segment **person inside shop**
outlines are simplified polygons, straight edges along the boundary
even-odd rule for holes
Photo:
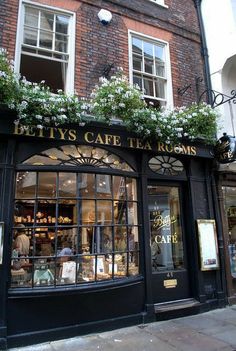
[[[12,262],[13,268],[14,269],[18,270],[19,269],[23,266],[29,263],[29,262],[27,258],[23,259],[29,255],[30,247],[30,242],[29,238],[26,233],[26,229],[24,225],[20,223],[17,227],[15,234],[15,239],[13,243],[13,249],[12,256],[15,258]],[[20,257],[22,259],[16,259],[16,258]]]
[[[62,261],[65,261],[69,259],[69,255],[70,256],[73,254],[70,243],[66,240],[62,243],[62,250],[60,251],[58,256],[62,258]]]
[[[24,225],[23,224],[19,224],[16,229],[15,238],[13,245],[13,250],[14,248],[17,252],[19,257],[22,256],[28,256],[29,254],[30,246],[30,242],[29,238],[26,234],[26,229]]]

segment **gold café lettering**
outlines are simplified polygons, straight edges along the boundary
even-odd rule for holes
[[[90,144],[108,145],[112,146],[121,147],[128,147],[134,149],[138,149],[154,151],[173,154],[180,154],[193,156],[197,155],[197,148],[191,145],[175,144],[166,144],[163,142],[158,142],[155,144],[153,144],[149,141],[143,141],[142,139],[133,137],[128,137],[124,139],[119,135],[99,132],[87,131],[83,132],[83,129],[75,129],[51,127],[40,127],[23,126],[16,122],[13,132],[14,135],[34,137],[68,141],[77,142],[84,142]]]
[[[175,217],[175,216],[170,217],[170,215],[164,216],[157,212],[157,214],[155,211],[154,216],[155,214],[153,228],[158,229],[159,229],[166,226],[171,227],[169,226],[177,221],[177,219]]]

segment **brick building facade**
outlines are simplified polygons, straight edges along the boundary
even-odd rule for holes
[[[218,245],[216,227],[220,229],[213,174],[214,159],[212,147],[199,142],[173,145],[151,141],[143,141],[120,125],[89,124],[85,126],[45,127],[32,130],[30,126],[20,129],[9,111],[1,114],[0,135],[0,250],[3,254],[0,270],[0,349],[123,326],[182,316],[224,306],[225,298],[222,247]],[[76,91],[80,97],[89,97],[100,76],[110,76],[121,66],[131,82],[143,88],[145,98],[158,106],[169,107],[189,105],[199,99],[195,80],[202,81],[200,89],[204,90],[204,65],[201,49],[201,39],[195,6],[193,0],[112,0],[106,1],[14,0],[2,2],[0,6],[0,43],[15,61],[15,69],[32,81],[44,80],[54,89],[60,88],[69,93]],[[101,9],[109,11],[113,17],[109,24],[104,25],[97,16]],[[202,253],[202,246],[206,247],[210,239],[214,251]],[[204,241],[205,227],[211,238]],[[18,235],[24,237],[25,243],[19,243]]]

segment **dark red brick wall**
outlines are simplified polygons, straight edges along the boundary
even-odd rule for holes
[[[70,10],[76,13],[76,44],[75,67],[75,89],[80,96],[89,96],[106,66],[113,64],[113,68],[121,65],[128,76],[128,29],[133,30],[169,42],[171,63],[174,103],[179,106],[189,104],[196,100],[195,81],[197,77],[204,78],[197,16],[193,0],[166,0],[167,8],[159,6],[147,0],[109,0],[105,1],[83,0],[79,1],[73,0],[36,0],[35,2],[41,3]],[[0,3],[0,25],[2,29],[0,36],[0,44],[10,52],[10,57],[14,59],[18,10],[18,1],[14,0]],[[113,16],[112,21],[107,27],[99,22],[97,15],[101,8],[110,10]],[[178,95],[178,88],[182,88],[191,85],[183,96]]]

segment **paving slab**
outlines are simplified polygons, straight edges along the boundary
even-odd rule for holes
[[[231,306],[226,308],[212,311],[202,314],[175,319],[167,321],[161,321],[153,323],[119,329],[111,331],[56,341],[25,347],[13,348],[7,351],[103,351],[236,351],[236,306]]]

